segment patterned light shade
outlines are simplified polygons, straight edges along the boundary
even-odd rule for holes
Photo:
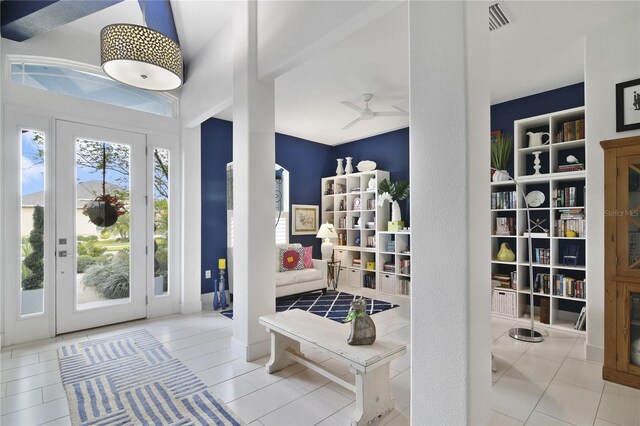
[[[119,82],[144,89],[158,91],[166,91],[175,89],[181,86],[183,82],[183,59],[179,45],[168,37],[161,33],[143,26],[131,24],[113,24],[103,28],[101,32],[101,61],[102,67],[106,74]]]

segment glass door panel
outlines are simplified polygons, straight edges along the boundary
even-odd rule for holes
[[[640,366],[640,293],[636,292],[630,292],[630,305],[629,303],[630,311],[628,314],[630,318],[630,332],[629,359],[631,364],[638,366]]]
[[[629,269],[640,269],[640,161],[637,163],[630,162],[627,166],[628,182],[628,199],[627,214],[625,215],[628,237],[628,265]]]
[[[76,301],[78,310],[129,301],[130,296],[130,242],[129,235],[130,213],[129,186],[130,152],[129,146],[116,143],[77,139],[75,143],[76,149],[76,197],[77,201],[75,214],[76,226]]]
[[[154,181],[153,189],[154,193],[154,214],[153,218],[154,222],[154,267],[153,281],[154,295],[160,295],[167,294],[169,289],[169,201],[169,173],[170,159],[169,150],[163,149],[155,148],[153,165]]]
[[[617,270],[620,275],[640,276],[640,156],[624,156],[618,158],[617,166],[619,171],[617,179],[616,210],[612,212],[607,211],[606,215],[615,215],[618,230],[617,247],[618,256],[617,261]]]

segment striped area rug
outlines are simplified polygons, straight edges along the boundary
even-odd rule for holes
[[[173,357],[147,330],[137,330],[115,336],[64,346],[57,350],[62,380],[69,402],[72,425],[125,425],[136,424],[151,425],[241,425],[242,423],[232,411],[208,392],[204,383],[177,359]]]
[[[349,293],[330,290],[323,295],[321,291],[276,298],[276,312],[286,311],[290,309],[302,309],[320,316],[328,318],[341,323],[347,316],[351,308],[351,302],[359,297]],[[366,312],[370,315],[390,309],[398,307],[398,305],[383,301],[364,297],[366,301]],[[233,309],[220,312],[226,317],[232,319],[233,317]]]

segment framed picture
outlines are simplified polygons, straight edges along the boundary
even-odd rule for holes
[[[625,82],[616,84],[616,131],[618,132],[636,129],[640,129],[640,79],[636,79]]]
[[[498,142],[501,140],[501,130],[495,130],[490,132],[491,138],[491,143]]]
[[[319,205],[300,205],[292,204],[292,217],[291,221],[293,225],[292,228],[292,235],[316,235],[318,231]]]

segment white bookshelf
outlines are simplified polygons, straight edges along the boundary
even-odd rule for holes
[[[549,323],[540,325],[574,331],[573,325],[579,314],[580,309],[585,306],[588,294],[586,255],[586,230],[581,234],[570,236],[554,226],[558,219],[569,211],[580,213],[586,218],[585,202],[587,194],[587,162],[584,138],[564,141],[557,135],[565,122],[570,123],[585,117],[584,106],[567,110],[514,121],[514,145],[513,149],[515,177],[526,195],[532,191],[541,191],[545,197],[543,204],[530,209],[531,219],[541,221],[543,227],[549,231],[547,236],[532,236],[534,281],[539,274],[547,274],[551,277],[563,276],[584,282],[584,297],[572,296],[565,282],[561,291],[554,291],[553,282],[547,292],[542,289],[534,292],[534,319],[540,320],[540,301],[547,298],[550,307]],[[526,209],[523,197],[513,181],[491,183],[491,193],[516,191],[516,205],[509,208],[491,208],[491,238],[492,242],[491,278],[496,273],[509,274],[516,271],[515,288],[497,288],[501,291],[516,293],[515,318],[529,318],[529,278],[528,239],[524,234],[528,229]],[[550,133],[550,143],[539,147],[527,147],[528,140],[526,135],[528,131],[537,132],[542,131]],[[507,217],[514,221],[514,235],[496,235],[496,221],[497,217]],[[497,260],[496,255],[502,242],[507,242],[516,255],[515,262],[502,262]],[[566,164],[567,155],[574,155],[584,166],[582,171],[559,171],[558,166]],[[562,205],[554,205],[553,194],[575,195],[573,203],[564,198]],[[548,263],[536,260],[536,249],[547,249],[549,256]],[[540,151],[541,174],[534,175],[534,153]],[[571,254],[574,247],[579,251],[575,265],[564,255]],[[578,228],[578,220],[567,224]],[[501,314],[494,310],[494,315]]]
[[[389,179],[389,171],[375,170],[322,178],[321,183],[322,200],[321,205],[321,222],[333,223],[337,234],[342,235],[341,240],[334,241],[334,258],[342,262],[338,286],[366,287],[393,294],[401,295],[410,293],[410,236],[408,232],[387,232],[387,226],[390,216],[390,208],[388,203],[378,207],[377,185],[384,179]],[[397,241],[398,249],[393,252],[385,252],[390,240]],[[394,272],[384,271],[384,263],[393,262]],[[369,180],[376,178],[376,186],[369,190]]]

